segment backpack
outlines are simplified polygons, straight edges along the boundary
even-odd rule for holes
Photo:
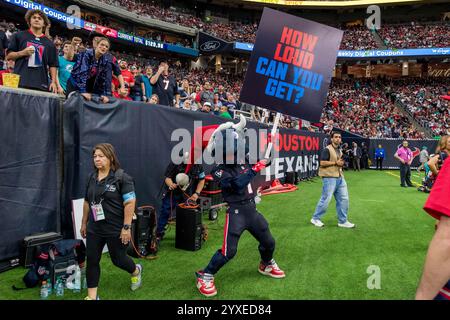
[[[18,288],[14,285],[11,287],[15,290],[22,290],[28,288],[33,288],[39,285],[42,281],[46,281],[50,280],[54,286],[58,277],[66,280],[75,273],[76,266],[83,268],[86,256],[86,249],[83,240],[68,239],[64,239],[52,243],[36,247],[36,253],[31,266],[22,279],[25,284],[26,288]]]

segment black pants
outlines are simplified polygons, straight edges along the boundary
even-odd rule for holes
[[[86,256],[87,260],[86,279],[88,288],[94,288],[98,287],[100,276],[100,262],[104,245],[107,244],[111,259],[114,265],[126,271],[131,274],[136,270],[136,266],[132,259],[126,253],[128,246],[123,244],[119,236],[111,237],[104,237],[88,232],[86,240]]]
[[[410,186],[414,186],[413,185],[410,179],[411,175],[411,172],[410,165],[401,163],[400,165],[400,169],[401,185],[404,186],[406,181],[406,185]]]
[[[262,261],[267,263],[271,261],[272,259],[275,248],[275,241],[270,232],[268,223],[264,217],[257,211],[254,202],[244,205],[230,205],[227,213],[224,231],[224,239],[222,248],[218,250],[212,258],[208,266],[203,270],[207,273],[214,274],[218,272],[221,267],[234,257],[237,251],[238,244],[240,237],[245,230],[248,230],[259,243],[258,247]]]
[[[376,158],[376,167],[377,171],[378,169],[382,170],[383,168],[383,158]]]

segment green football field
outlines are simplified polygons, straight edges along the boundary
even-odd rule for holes
[[[422,210],[427,195],[412,188],[401,188],[399,184],[398,171],[346,172],[350,198],[349,220],[357,225],[356,229],[338,229],[334,199],[323,219],[325,227],[321,229],[315,227],[309,222],[321,193],[321,181],[299,183],[299,191],[283,194],[265,196],[258,208],[268,220],[276,243],[275,260],[286,273],[285,279],[274,279],[262,276],[256,271],[259,261],[258,244],[248,232],[244,233],[239,244],[237,255],[216,275],[217,296],[213,299],[413,299],[420,278],[428,244],[433,235],[435,221]],[[179,250],[174,247],[175,228],[171,227],[161,246],[158,259],[150,261],[141,261],[144,267],[142,288],[135,292],[130,292],[130,276],[113,266],[107,253],[103,256],[99,294],[102,300],[113,299],[207,299],[199,294],[195,286],[194,271],[205,266],[214,252],[222,245],[224,214],[222,210],[216,223],[203,218],[209,228],[209,238],[197,253]],[[20,267],[0,274],[0,299],[39,299],[39,288],[16,292],[11,289],[11,285],[23,286],[22,278],[26,270]],[[74,294],[66,290],[64,299],[82,299],[87,293]],[[375,283],[373,270],[379,270],[379,289],[367,285]],[[417,183],[421,180],[414,172],[412,180]]]

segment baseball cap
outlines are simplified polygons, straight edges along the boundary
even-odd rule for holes
[[[206,102],[202,105],[211,107],[212,106],[210,102]]]

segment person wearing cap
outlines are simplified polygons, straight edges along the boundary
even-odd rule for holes
[[[163,238],[169,219],[174,218],[176,208],[178,204],[188,199],[191,201],[196,202],[205,184],[205,173],[202,165],[198,164],[188,165],[189,155],[188,151],[177,164],[173,161],[170,162],[166,169],[164,183],[162,187],[162,203],[160,211],[156,233],[158,245]],[[180,175],[187,175],[189,181],[187,185],[182,186],[177,184],[177,177],[181,182]]]
[[[417,172],[420,173],[421,169],[424,169],[425,163],[428,162],[429,158],[429,154],[426,146],[423,146],[421,151],[420,152],[419,156],[419,160],[421,164],[417,169]]]
[[[211,114],[211,109],[212,107],[210,102],[205,102],[200,110],[200,112],[207,113]]]

